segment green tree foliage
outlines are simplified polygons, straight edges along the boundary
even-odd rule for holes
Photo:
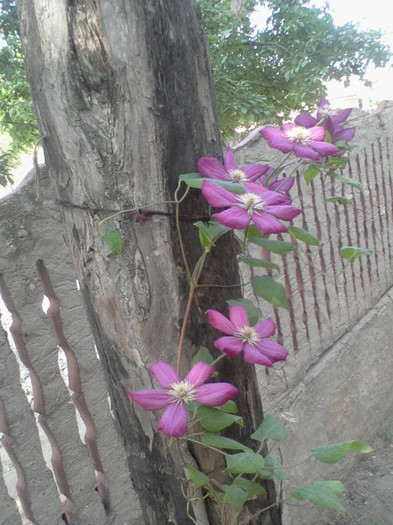
[[[323,9],[312,7],[309,0],[198,0],[201,9],[203,22],[209,39],[211,58],[217,92],[220,126],[226,136],[232,136],[235,126],[278,122],[293,110],[313,106],[324,95],[326,81],[346,79],[354,75],[365,81],[366,68],[371,63],[378,67],[385,66],[391,55],[388,47],[381,43],[380,31],[360,31],[355,25],[348,23],[342,26],[335,26],[327,4]],[[261,5],[267,7],[270,13],[266,27],[262,29],[253,27],[250,16],[256,7]]]
[[[15,0],[2,0],[0,15],[0,145],[0,185],[5,185],[8,181],[12,181],[11,172],[17,161],[19,155],[37,143],[39,136],[33,111],[29,85],[26,78],[24,64],[24,52],[20,36],[16,4]]]
[[[383,67],[391,56],[388,48],[381,43],[381,34],[377,31],[361,32],[352,24],[336,27],[327,8],[319,9],[310,6],[308,0],[199,0],[203,22],[209,38],[211,58],[217,94],[220,126],[225,136],[231,137],[236,126],[279,122],[282,117],[286,117],[292,109],[309,107],[317,102],[324,92],[324,83],[332,79],[346,79],[353,74],[364,80],[367,66],[371,63]],[[20,153],[32,147],[39,140],[28,84],[25,74],[23,45],[21,41],[15,0],[0,0],[0,186],[12,179],[10,173]],[[264,29],[255,29],[249,17],[258,5],[269,7],[270,16]]]

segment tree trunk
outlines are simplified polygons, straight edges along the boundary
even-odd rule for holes
[[[155,204],[153,209],[161,214],[120,214],[111,223],[123,237],[123,251],[117,258],[108,251],[98,228],[98,222],[115,211],[172,200],[179,174],[195,171],[197,159],[204,155],[221,156],[221,151],[207,50],[193,0],[19,0],[21,23],[25,41],[28,71],[47,164],[63,211],[66,241],[70,248],[104,370],[113,408],[123,437],[132,480],[139,495],[147,524],[189,523],[178,477],[184,477],[184,471],[175,453],[167,450],[167,441],[156,429],[157,415],[141,411],[129,401],[126,390],[152,388],[152,380],[146,369],[161,357],[175,364],[180,329],[188,293],[188,286],[173,219],[174,209],[171,204]],[[215,335],[208,327],[205,312],[208,307],[223,309],[226,299],[238,297],[241,290],[233,288],[200,288],[188,327],[185,349],[189,364],[199,345],[212,346]],[[263,417],[253,368],[239,361],[226,360],[220,371],[220,379],[232,382],[239,387],[240,395],[236,400],[245,419],[244,436],[249,435]],[[239,282],[234,243],[225,239],[210,257],[203,277],[204,283],[231,284]],[[201,255],[197,232],[191,222],[183,221],[182,229],[191,264]],[[188,200],[181,214],[191,216],[207,213],[207,207],[196,192]],[[194,450],[197,463],[211,465],[213,460]],[[278,513],[275,508],[262,522],[280,523]],[[215,523],[214,511],[208,509],[210,522]],[[183,374],[187,368],[183,361]]]

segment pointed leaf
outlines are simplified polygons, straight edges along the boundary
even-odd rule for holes
[[[326,201],[324,202],[328,202],[340,204],[346,204],[348,200],[346,197],[342,196],[333,196],[324,200]]]
[[[316,167],[311,165],[304,171],[303,175],[306,183],[308,184],[320,173],[320,169]]]
[[[251,325],[253,326],[259,321],[260,315],[259,309],[255,307],[255,306],[250,300],[243,298],[242,299],[234,300],[229,300],[228,299],[227,304],[234,306],[243,306],[246,308],[248,319]]]
[[[234,423],[238,424],[242,426],[243,425],[243,421],[242,417],[232,414],[223,412],[217,409],[203,406],[198,406],[197,410],[197,414],[204,429],[210,432],[218,432],[228,427]]]
[[[192,361],[191,366],[194,366],[197,362],[201,361],[210,364],[215,360],[209,351],[208,348],[204,347],[200,347],[197,352]]]
[[[280,480],[286,480],[290,479],[290,475],[281,465],[280,461],[278,457],[269,455],[265,459],[265,464],[264,468],[260,470],[259,475],[260,479],[271,479],[279,481]]]
[[[198,489],[204,486],[206,486],[210,485],[210,481],[207,475],[196,469],[190,465],[188,463],[187,468],[188,472],[190,476],[190,478],[194,485],[196,489]]]
[[[305,499],[310,501],[316,505],[321,507],[336,510],[345,511],[345,509],[342,505],[337,496],[343,492],[344,486],[338,481],[314,481],[310,486],[302,488],[297,488],[292,490],[291,495],[298,500],[303,500]]]
[[[254,474],[264,467],[264,458],[259,454],[252,452],[243,452],[238,454],[230,455],[226,455],[226,460],[227,466],[226,471],[235,474],[239,474],[243,473]]]
[[[277,441],[283,440],[287,439],[287,432],[284,424],[280,421],[270,414],[267,414],[261,424],[258,428],[251,436],[252,439],[260,441],[262,443],[267,439],[271,439]]]
[[[315,447],[311,450],[315,458],[319,461],[326,463],[335,463],[341,460],[348,452],[361,453],[361,454],[370,453],[373,449],[368,445],[360,441],[349,441],[346,442],[328,445],[323,445]]]
[[[238,412],[238,408],[236,404],[233,400],[229,400],[223,405],[219,407],[219,411],[231,414],[237,414]]]
[[[266,495],[266,490],[259,483],[246,479],[242,477],[237,477],[234,481],[233,485],[240,487],[247,492],[247,500],[254,499],[259,496]]]
[[[363,189],[363,188],[362,184],[358,181],[354,179],[352,179],[348,177],[343,176],[339,174],[334,173],[334,174],[329,175],[333,178],[340,181],[345,184],[348,184],[360,190],[361,192]]]
[[[224,484],[222,487],[226,495],[225,500],[229,502],[232,505],[236,512],[239,512],[242,508],[244,504],[247,499],[247,492],[242,489],[241,487],[232,485],[233,486],[229,486]]]
[[[284,286],[276,281],[271,277],[266,275],[261,277],[255,277],[252,281],[252,285],[253,289],[258,296],[266,300],[272,304],[276,306],[280,306],[286,309],[289,309],[289,307],[285,289]]]
[[[340,251],[341,255],[344,259],[348,259],[351,262],[355,261],[354,260],[362,255],[371,255],[373,252],[373,250],[365,248],[350,246],[343,246]]]
[[[220,435],[215,433],[210,433],[204,432],[201,436],[201,440],[204,445],[207,445],[215,448],[224,449],[234,450],[251,451],[250,448],[234,440]]]
[[[224,188],[225,189],[234,193],[241,194],[245,192],[244,188],[240,185],[235,183],[223,181],[215,179],[206,178],[197,173],[188,173],[190,174],[180,175],[179,179],[192,188],[201,189],[203,182],[206,181],[214,183]]]
[[[263,247],[275,254],[284,254],[297,249],[297,246],[288,242],[272,240],[267,238],[261,237],[260,238],[256,237],[251,237],[249,240],[250,243],[258,245]]]
[[[101,232],[111,252],[115,255],[120,255],[122,252],[122,240],[120,235],[118,231],[114,229],[107,229]]]
[[[290,226],[288,229],[291,234],[296,238],[307,244],[317,246],[321,246],[322,244],[320,240],[314,236],[309,233],[309,232],[301,228],[293,226]]]
[[[262,259],[253,258],[245,257],[239,257],[240,261],[251,266],[258,267],[263,267],[269,269],[273,269],[278,270],[280,269],[278,265]]]

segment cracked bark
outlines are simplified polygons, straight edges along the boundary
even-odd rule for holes
[[[156,431],[156,416],[140,410],[129,402],[126,391],[153,387],[146,368],[161,357],[175,363],[178,339],[188,288],[173,220],[166,215],[152,216],[139,223],[134,216],[118,216],[112,223],[121,234],[124,248],[120,257],[114,257],[108,251],[96,225],[105,215],[99,209],[124,209],[172,199],[179,174],[195,171],[197,159],[204,155],[221,156],[221,150],[206,45],[193,0],[174,2],[167,0],[88,0],[21,0],[19,4],[22,29],[25,40],[28,71],[47,163],[59,201],[68,202],[63,208],[65,237],[72,254],[106,379],[113,406],[124,442],[132,480],[141,500],[147,524],[188,523],[185,503],[177,478],[184,475],[176,454],[168,451],[165,438]],[[244,428],[235,430],[243,440],[263,418],[254,369],[238,360],[225,360],[220,369],[220,380],[228,380],[239,386],[240,394],[237,402],[245,420]],[[208,327],[205,312],[208,307],[224,309],[226,299],[240,296],[237,288],[200,288],[197,293],[187,333],[185,348],[188,365],[200,343],[211,347],[215,335]],[[239,283],[234,242],[225,238],[209,258],[202,282],[220,284]],[[183,222],[183,233],[191,264],[201,255],[195,227]],[[181,210],[186,215],[206,215],[207,207],[195,192]],[[214,467],[215,460],[194,448],[195,460],[207,469]],[[259,518],[259,523],[280,523],[278,511],[274,509]],[[173,212],[170,205],[156,205],[155,210]],[[210,523],[217,519],[213,508],[208,508]],[[268,504],[274,497],[274,488],[270,486]]]

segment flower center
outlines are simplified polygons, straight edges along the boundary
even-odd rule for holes
[[[185,403],[187,404],[195,399],[196,394],[194,385],[186,381],[180,381],[182,382],[172,384],[171,389],[166,392],[175,399],[173,399],[173,403]]]
[[[285,134],[290,141],[291,142],[296,142],[304,145],[308,145],[311,141],[311,134],[309,130],[305,128],[301,127],[296,127],[294,128],[289,130],[285,132]]]
[[[235,169],[233,170],[228,170],[229,175],[232,182],[239,183],[241,184],[242,183],[248,182],[248,180],[244,172],[240,169]]]
[[[238,195],[239,203],[240,207],[247,210],[250,217],[252,216],[254,212],[263,211],[266,209],[266,205],[257,194],[251,193],[244,194]]]
[[[257,343],[259,342],[260,338],[258,334],[253,327],[247,326],[245,326],[237,329],[234,335],[239,338],[241,339],[242,343],[247,343],[253,346]]]

